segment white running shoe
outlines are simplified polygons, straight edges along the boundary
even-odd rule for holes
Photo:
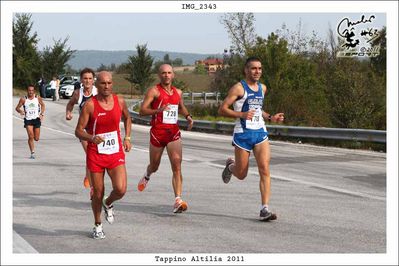
[[[176,213],[182,213],[182,212],[187,210],[188,206],[188,204],[180,198],[175,200],[174,208],[173,212]]]
[[[95,225],[93,228],[93,230],[92,235],[93,239],[103,239],[105,238],[105,234],[102,227],[102,224],[98,224],[100,225]]]
[[[114,214],[113,205],[109,206],[106,205],[106,201],[107,197],[104,197],[102,203],[105,213],[103,214],[105,214],[105,218],[109,224],[112,224],[114,221]]]

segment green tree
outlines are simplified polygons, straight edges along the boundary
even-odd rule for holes
[[[176,87],[176,88],[180,89],[184,92],[188,90],[188,85],[183,81],[176,78],[174,78],[172,82],[172,86]]]
[[[35,81],[39,79],[41,75],[41,69],[39,57],[37,50],[38,37],[36,32],[32,33],[33,22],[31,22],[31,14],[16,14],[13,20],[13,87],[25,87],[29,84],[35,84]]]
[[[204,65],[200,64],[199,64],[195,67],[194,72],[194,73],[199,74],[207,74],[207,70],[206,70]]]
[[[45,47],[41,55],[41,64],[42,62],[44,76],[48,79],[51,79],[51,77],[56,76],[62,74],[66,72],[66,66],[68,61],[72,57],[76,50],[71,50],[71,48],[67,46],[67,42],[70,37],[66,37],[64,40],[60,40],[54,41],[54,45],[52,47],[48,46]]]
[[[227,30],[229,36],[232,43],[232,49],[240,54],[245,54],[248,49],[255,43],[256,37],[255,28],[254,26],[255,18],[253,13],[227,13],[220,18],[220,22],[224,25]]]
[[[163,59],[163,63],[166,64],[170,64],[171,66],[172,62],[170,58],[169,54],[165,54]]]
[[[371,58],[371,64],[374,69],[377,73],[381,75],[386,76],[386,27],[383,27],[378,33],[378,37],[371,42],[373,48],[379,47],[379,55]]]
[[[151,68],[154,60],[148,52],[146,45],[137,45],[136,47],[137,51],[137,55],[129,56],[128,63],[130,72],[128,77],[126,78],[131,84],[131,90],[133,90],[133,87],[138,88],[141,93],[144,93],[147,88],[154,80],[152,77]]]
[[[101,63],[99,67],[97,68],[97,72],[103,71],[107,71],[108,69],[108,67],[102,63]]]
[[[177,58],[173,60],[172,63],[173,66],[182,66],[183,64],[183,60],[181,58]]]

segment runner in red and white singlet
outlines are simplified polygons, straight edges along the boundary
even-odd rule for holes
[[[124,100],[112,93],[112,76],[109,72],[103,71],[98,74],[96,85],[99,93],[86,102],[81,112],[77,126],[75,131],[75,135],[82,140],[88,141],[87,154],[87,166],[90,172],[93,189],[92,207],[95,221],[95,225],[93,229],[92,235],[94,239],[101,239],[105,238],[101,222],[101,211],[103,206],[105,213],[105,218],[111,225],[114,221],[113,208],[113,202],[122,198],[126,192],[127,187],[127,183],[124,151],[129,152],[131,148],[130,138],[131,126],[131,119]],[[113,189],[108,197],[104,197],[104,179],[105,169],[111,179]],[[124,123],[125,133],[125,137],[123,141],[121,140],[119,123],[121,119]]]
[[[171,86],[171,90],[172,94],[170,95],[163,88],[161,84],[157,84],[156,87],[160,95],[151,103],[151,108],[156,110],[162,108],[166,109],[153,115],[152,115],[150,136],[150,140],[151,144],[157,147],[165,147],[168,143],[176,140],[180,138],[181,134],[177,123],[179,102],[181,97],[175,87]]]
[[[175,200],[173,212],[180,213],[188,208],[187,203],[181,199],[182,189],[182,176],[181,172],[182,152],[182,145],[178,123],[178,115],[180,114],[184,116],[188,122],[188,130],[192,129],[193,121],[191,116],[184,105],[182,97],[182,91],[172,86],[174,75],[172,67],[166,63],[160,66],[158,73],[160,83],[147,91],[140,109],[140,115],[152,115],[150,135],[150,146],[149,150],[150,156],[150,162],[143,176],[138,183],[138,190],[143,192],[148,182],[151,174],[157,172],[165,146],[166,147],[171,164],[173,175],[172,183],[175,196]]]

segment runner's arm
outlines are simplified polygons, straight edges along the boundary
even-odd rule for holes
[[[159,93],[155,86],[149,89],[145,95],[144,99],[141,105],[139,113],[141,116],[152,115],[156,114],[163,111],[166,107],[165,106],[162,108],[156,109],[152,109],[151,107],[151,103],[158,97]]]
[[[182,96],[182,91],[179,89],[177,90],[180,96],[179,107],[179,113],[183,115],[188,122],[188,126],[187,130],[191,130],[193,125],[194,120],[193,122],[192,116],[188,111],[184,104],[184,100]]]
[[[22,108],[21,107],[25,102],[25,98],[21,97],[15,109],[19,114],[23,116],[24,115],[25,115],[24,111],[20,109]]]
[[[262,116],[264,119],[265,120],[269,120],[267,121],[282,123],[284,120],[284,113],[277,113],[273,115],[269,114],[262,110]],[[266,95],[267,89],[266,85],[262,84],[263,94]]]
[[[66,106],[66,120],[71,120],[72,118],[72,112],[74,105],[78,103],[79,94],[79,90],[75,90],[71,98]]]
[[[38,101],[41,107],[41,113],[39,114],[40,116],[40,120],[43,120],[44,118],[45,108],[46,108],[43,100],[39,95],[38,97]]]
[[[91,99],[87,101],[83,107],[81,112],[79,118],[75,131],[75,136],[82,140],[88,141],[93,143],[98,144],[104,141],[102,137],[94,135],[92,135],[86,132],[85,129],[86,128],[91,114],[93,113],[94,109],[94,105]]]
[[[131,119],[129,112],[127,108],[126,103],[122,97],[118,97],[120,108],[121,106],[122,114],[122,119],[124,123],[125,133],[124,141],[123,142],[124,149],[127,153],[128,152],[131,150],[131,143],[130,139],[132,122]]]
[[[229,108],[237,99],[243,95],[243,88],[239,82],[232,87],[230,89],[227,96],[226,97],[219,108],[218,113],[219,115],[227,117],[236,118],[251,119],[253,116],[255,112],[254,110],[250,110],[246,112],[241,112],[235,111]]]

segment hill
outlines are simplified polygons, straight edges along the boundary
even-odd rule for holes
[[[102,64],[108,66],[112,64],[118,65],[122,63],[127,62],[129,56],[137,54],[135,50],[112,51],[94,50],[77,50],[74,54],[72,58],[67,62],[72,68],[78,70],[83,68],[88,67],[96,69]],[[154,58],[154,62],[164,59],[165,54],[169,54],[169,58],[173,60],[177,58],[181,58],[184,65],[193,65],[196,60],[204,59],[210,56],[219,57],[223,56],[220,54],[207,54],[185,53],[175,52],[161,51],[153,51],[149,51],[150,55]]]

